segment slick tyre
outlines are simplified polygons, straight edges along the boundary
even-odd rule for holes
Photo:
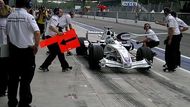
[[[87,47],[85,47],[84,41],[87,40],[85,37],[79,37],[78,40],[79,38],[80,47],[77,47],[76,50],[76,54],[79,55],[86,55],[87,53]]]
[[[103,48],[101,46],[97,45],[92,45],[92,43],[89,47],[89,57],[88,62],[89,60],[89,65],[90,69],[100,69],[99,60],[101,60],[103,57],[104,52],[103,54]]]
[[[153,63],[153,56],[154,58],[152,50],[150,48],[146,47],[140,47],[137,51],[136,56],[136,60],[139,61],[145,59],[146,59],[146,61],[150,64],[152,61]],[[149,71],[150,67],[146,68],[138,68],[137,70],[140,72],[144,73],[148,71]]]
[[[153,57],[154,57],[153,53],[151,49],[147,47],[140,47],[137,51],[136,56],[136,60],[139,61],[145,59],[148,61],[151,61],[149,62],[153,61]]]

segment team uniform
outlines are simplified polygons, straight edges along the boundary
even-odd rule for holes
[[[35,64],[35,54],[33,53],[33,49],[30,47],[35,45],[34,36],[34,32],[38,32],[40,31],[34,17],[28,13],[27,12],[24,8],[16,8],[14,12],[9,15],[7,19],[7,34],[9,35],[10,43],[9,42],[10,60],[11,60],[10,67],[11,69],[9,73],[8,97],[8,103],[9,107],[14,107],[18,104],[17,95],[18,86],[20,86],[19,93],[19,99],[20,97],[19,103],[19,107],[30,107],[29,105],[32,101],[32,95],[31,91],[30,84],[33,78],[36,65]]]
[[[64,53],[61,52],[59,47],[58,43],[54,43],[54,44],[47,46],[50,52],[49,51],[49,55],[44,62],[40,67],[41,70],[45,70],[49,71],[48,68],[49,64],[50,66],[53,60],[54,60],[57,55],[58,55],[58,58],[61,64],[62,70],[68,69],[69,67],[69,65],[65,59]],[[51,31],[49,28],[51,26],[55,27],[55,29],[58,25],[58,23],[59,17],[57,15],[53,15],[50,20],[47,26],[45,35],[46,39],[50,38],[56,35],[57,35],[56,32]]]
[[[175,18],[178,23],[179,27],[180,30],[184,28],[184,27],[188,28],[188,26],[184,21],[177,17]],[[180,45],[181,40],[183,36],[181,32],[181,36],[180,34],[181,37],[179,39],[179,47],[178,51],[179,49],[178,54],[178,56],[177,57],[178,59],[177,62],[178,60],[177,65],[179,65],[180,67],[181,63],[181,58]]]
[[[174,30],[171,44],[169,46],[168,43],[168,38],[166,42],[165,58],[166,64],[168,68],[166,69],[171,70],[175,70],[176,66],[177,68],[178,62],[178,58],[175,56],[178,56],[179,49],[181,37],[181,33],[180,32],[178,23],[174,17],[170,14],[166,17],[166,21],[168,29],[171,28],[175,29]]]
[[[182,29],[184,27],[189,27],[184,21],[177,17],[175,18],[178,23],[179,27],[179,29]]]
[[[69,14],[65,14],[67,15],[62,15],[64,16],[60,17],[59,21],[59,25],[58,26],[62,29],[63,29],[67,26],[72,23],[71,16]]]
[[[62,32],[65,27],[65,31],[69,30],[68,29],[68,26],[70,26],[72,22],[71,17],[71,15],[70,14],[67,14],[63,15],[61,18],[60,16],[58,27],[60,32]],[[73,54],[69,51],[67,51],[67,56],[71,55]],[[66,29],[66,27],[67,27],[67,28]]]
[[[152,48],[159,45],[159,40],[157,36],[153,30],[151,29],[147,29],[149,30],[144,33],[147,34],[151,34],[146,36],[149,40],[150,41],[146,42],[146,45],[151,48]]]

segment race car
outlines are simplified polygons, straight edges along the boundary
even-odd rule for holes
[[[144,49],[141,50],[144,51],[148,51],[146,52],[138,52],[138,55],[131,54],[131,52],[134,48],[134,46],[132,42],[131,41],[131,34],[127,32],[125,32],[118,34],[118,35],[111,31],[111,27],[106,26],[104,32],[88,31],[87,30],[86,37],[79,37],[80,47],[76,48],[76,51],[77,55],[87,55],[88,57],[88,62],[91,69],[97,69],[105,67],[115,68],[130,69],[136,69],[147,70],[152,67],[151,66],[150,59],[153,59],[151,53],[152,55],[151,50],[148,50],[148,48]],[[89,39],[91,34],[93,34],[93,38],[96,35],[99,39],[95,40],[97,41],[91,40]],[[143,55],[144,53],[149,54],[151,55]]]

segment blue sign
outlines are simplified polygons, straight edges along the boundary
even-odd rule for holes
[[[137,2],[133,2],[123,1],[121,2],[122,6],[137,6]]]

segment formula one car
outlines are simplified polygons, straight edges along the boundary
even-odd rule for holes
[[[104,32],[100,32],[88,31],[87,30],[86,37],[79,37],[80,47],[76,48],[76,51],[77,55],[87,55],[90,68],[93,69],[98,69],[104,67],[118,68],[127,69],[136,69],[147,70],[152,67],[151,66],[150,60],[153,59],[151,53],[152,55],[151,50],[148,50],[148,48],[144,49],[140,49],[142,50],[139,52],[138,51],[138,55],[131,54],[131,52],[134,48],[134,46],[132,42],[131,41],[131,34],[127,32],[124,32],[117,35],[113,32],[111,31],[111,27],[105,27],[105,31]],[[99,39],[95,41],[90,40],[90,34],[94,34],[93,36],[94,38],[96,34],[97,36],[95,37],[99,37]],[[143,52],[143,51],[147,51],[147,52]],[[144,53],[146,53],[146,54],[145,56]],[[147,54],[151,54],[149,55],[147,55]]]

